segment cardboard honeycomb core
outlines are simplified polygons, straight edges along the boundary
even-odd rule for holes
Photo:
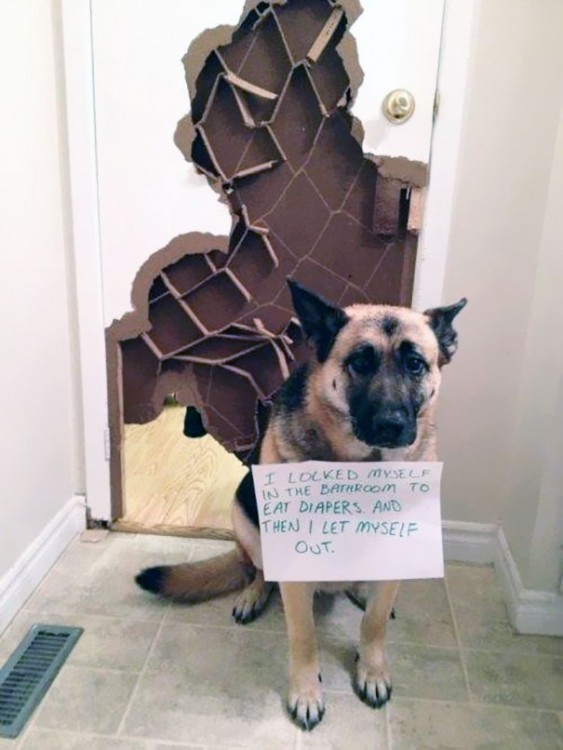
[[[193,76],[191,61],[207,42],[210,46],[195,80],[190,116],[179,122],[175,140],[181,151],[229,205],[234,223],[229,238],[196,233],[180,236],[145,262],[134,281],[132,296],[134,310],[108,328],[108,354],[113,448],[119,460],[121,424],[153,420],[161,411],[165,395],[171,392],[200,410],[206,429],[225,446],[245,458],[257,439],[257,404],[266,405],[305,351],[298,323],[294,320],[285,278],[290,276],[341,305],[362,302],[410,304],[417,236],[408,229],[410,188],[424,185],[425,166],[398,159],[372,159],[365,155],[355,135],[358,129],[349,111],[353,95],[350,70],[358,63],[343,54],[348,28],[346,9],[332,0],[288,0],[284,2],[260,2],[247,13],[226,44],[216,44],[213,30],[196,39],[184,61],[188,80]]]

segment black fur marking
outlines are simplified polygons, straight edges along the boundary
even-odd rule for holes
[[[167,566],[157,566],[142,570],[135,578],[136,583],[143,589],[152,593],[158,594],[163,590],[164,584],[167,574]]]
[[[368,693],[367,684],[368,683],[360,684],[356,682],[354,685],[354,691],[363,703],[373,708],[380,708],[391,699],[392,691],[392,687],[390,684],[386,684],[386,689],[384,693],[380,695],[379,691],[377,688],[374,695]]]
[[[373,376],[376,372],[379,366],[380,360],[380,356],[376,349],[369,344],[364,344],[356,349],[349,355],[345,361],[346,367],[351,371],[353,375],[364,376]]]
[[[322,363],[327,360],[337,335],[350,319],[343,310],[310,291],[295,281],[288,279],[293,305],[307,339],[314,345],[318,361]]]
[[[407,339],[404,339],[398,348],[399,354],[409,354],[413,353],[422,355],[420,350],[415,343]]]
[[[346,597],[357,607],[362,611],[366,611],[366,600],[364,597],[358,596],[352,591],[347,590],[345,593]]]
[[[254,484],[251,470],[242,479],[236,491],[236,497],[239,504],[247,517],[255,527],[259,528],[259,519]]]
[[[381,328],[384,333],[389,337],[393,335],[397,330],[399,326],[399,321],[395,318],[389,315],[384,317],[381,324]]]
[[[445,307],[434,308],[425,312],[429,323],[437,339],[440,351],[440,365],[449,363],[457,349],[457,334],[453,326],[453,321],[467,303],[467,298],[462,298],[458,303]]]
[[[304,404],[309,371],[309,365],[306,363],[295,370],[283,384],[275,396],[274,403],[274,411],[292,413],[299,410]],[[254,485],[251,470],[242,479],[236,491],[236,498],[247,517],[255,527],[259,528],[259,518]],[[259,459],[259,447],[253,452],[251,463],[257,463]],[[263,418],[263,423],[261,431],[261,438],[266,428],[267,419]]]
[[[408,340],[404,340],[399,346],[398,351],[399,362],[402,369],[408,374],[414,377],[419,377],[426,373],[429,369],[427,361],[417,346],[412,342]],[[412,369],[412,362],[419,363],[419,371],[417,372]]]
[[[416,437],[417,425],[416,416],[425,398],[425,385],[424,370],[415,374],[408,371],[402,357],[399,353],[393,360],[382,360],[374,374],[351,376],[347,389],[347,396],[354,434],[360,440],[370,446],[382,448],[397,448],[412,444]],[[418,358],[413,352],[407,357]]]
[[[276,395],[275,400],[276,409],[290,412],[300,409],[303,405],[305,400],[309,366],[304,364],[294,371],[290,377],[285,381]]]
[[[206,435],[207,433],[200,414],[194,406],[188,406],[186,410],[184,422],[184,428],[183,432],[186,437],[193,438],[198,438]]]

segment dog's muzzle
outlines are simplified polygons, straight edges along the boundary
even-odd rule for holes
[[[364,414],[360,417],[353,420],[354,433],[359,440],[371,446],[390,449],[404,447],[412,444],[416,437],[416,418],[414,414],[410,414],[408,409],[404,407],[395,407],[380,410],[375,414]]]

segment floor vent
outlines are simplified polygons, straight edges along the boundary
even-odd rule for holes
[[[34,710],[40,702],[60,669],[66,660],[83,631],[83,628],[53,626],[38,624],[31,629],[0,671],[0,737],[14,738],[18,736]]]

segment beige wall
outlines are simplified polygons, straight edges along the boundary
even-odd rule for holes
[[[0,297],[1,310],[0,345],[3,353],[0,371],[0,392],[3,398],[0,422],[2,492],[0,498],[0,578],[63,505],[83,484],[80,450],[78,374],[74,353],[74,306],[67,292],[67,280],[73,271],[68,265],[70,224],[65,202],[65,162],[61,159],[64,134],[60,126],[62,93],[59,87],[60,59],[52,27],[57,15],[47,0],[4,0],[0,5],[0,94],[3,108],[0,123],[1,258]]]
[[[444,293],[447,302],[468,295],[470,304],[459,320],[460,350],[450,370],[446,370],[440,415],[441,455],[445,461],[444,512],[448,519],[491,522],[501,519],[525,584],[548,588],[555,585],[553,557],[550,572],[537,570],[532,582],[530,550],[539,507],[545,460],[544,416],[555,407],[555,381],[562,373],[560,359],[549,375],[549,386],[545,388],[544,359],[556,360],[557,337],[555,319],[561,308],[553,285],[554,273],[563,276],[562,252],[555,253],[555,242],[561,250],[561,160],[560,113],[563,100],[563,47],[559,41],[563,24],[563,5],[557,0],[486,0],[480,2],[473,35],[469,82]]]

